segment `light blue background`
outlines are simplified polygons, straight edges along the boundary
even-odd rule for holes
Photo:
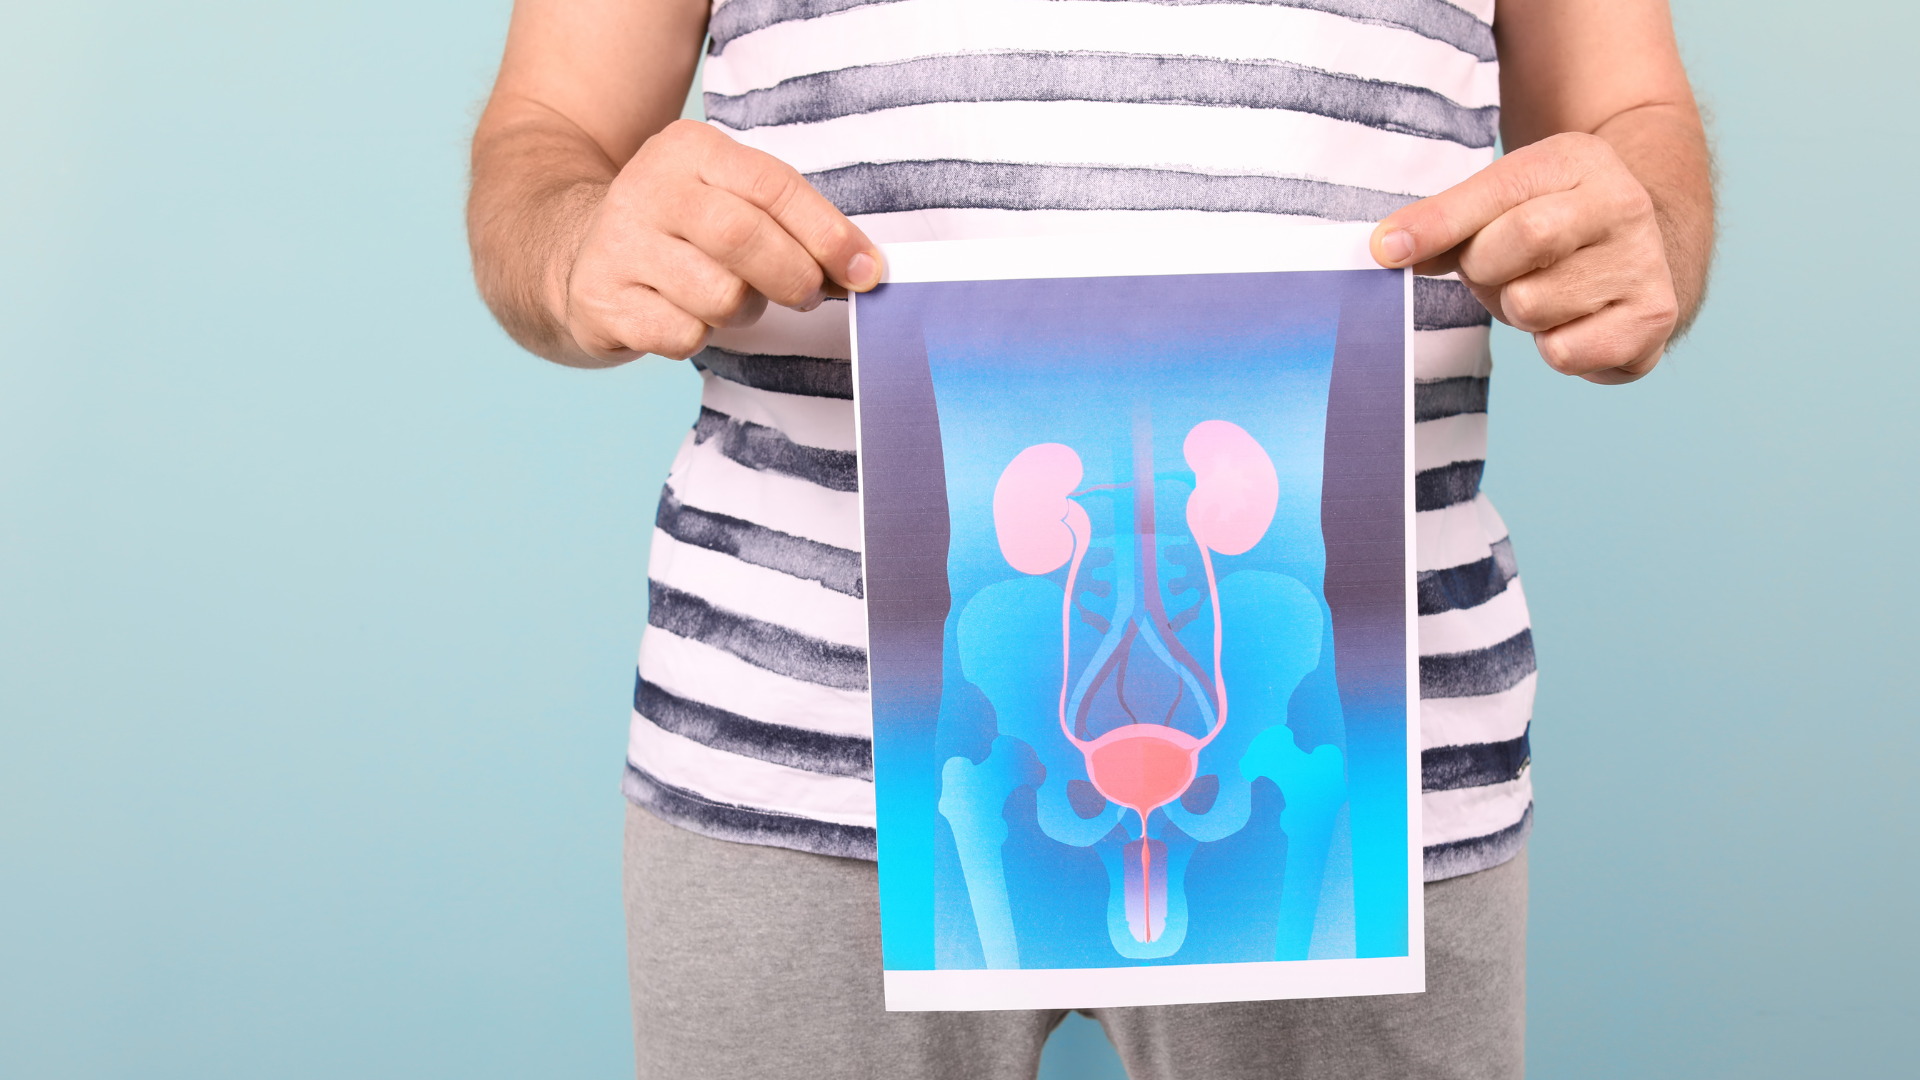
[[[0,1075],[25,1078],[630,1076],[618,871],[618,770],[643,600],[644,546],[659,478],[695,407],[688,369],[651,361],[600,375],[561,370],[520,355],[489,322],[468,281],[460,212],[465,139],[499,53],[505,3],[4,3],[0,11],[0,547]],[[1715,296],[1693,338],[1642,385],[1601,389],[1551,375],[1517,334],[1500,335],[1489,487],[1513,527],[1541,652],[1529,1033],[1534,1073],[1548,1077],[1888,1076],[1907,1068],[1916,950],[1915,520],[1915,286],[1916,8],[1677,0],[1683,43],[1718,133],[1725,203]],[[1049,1078],[1111,1076],[1111,1055],[1083,1023],[1054,1042]]]

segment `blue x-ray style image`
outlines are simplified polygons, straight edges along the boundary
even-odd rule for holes
[[[1388,270],[891,283],[858,300],[857,351],[885,958],[890,970],[1095,968],[1408,955],[1406,348],[1405,278]]]

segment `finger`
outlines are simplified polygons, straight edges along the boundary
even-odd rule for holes
[[[568,325],[577,346],[590,356],[607,363],[618,363],[651,353],[683,360],[703,348],[712,327],[668,301],[647,285],[634,284],[624,288],[570,299]]]
[[[1668,334],[1647,335],[1645,314],[1627,305],[1617,305],[1534,335],[1535,344],[1545,361],[1557,371],[1601,384],[1615,384],[1633,381],[1649,373],[1662,357]]]
[[[668,302],[714,328],[749,326],[764,313],[767,303],[765,295],[691,242],[662,234],[648,245],[647,263],[652,268],[646,282]]]
[[[1499,216],[1459,247],[1455,256],[1461,277],[1482,285],[1501,285],[1532,272],[1550,267],[1605,239],[1609,232],[1607,216],[1593,212],[1593,202],[1578,192],[1553,192],[1527,201]]]
[[[764,211],[814,259],[834,283],[857,292],[871,289],[882,277],[881,253],[864,233],[792,168],[768,154],[737,144],[716,131],[712,135],[719,140],[701,163],[701,180],[730,192]]]
[[[1536,334],[1601,310],[1632,295],[1636,281],[1597,249],[1586,249],[1545,269],[1533,271],[1510,281],[1499,288],[1499,308],[1504,321],[1521,330]]]
[[[822,266],[766,212],[722,188],[693,184],[675,197],[676,211],[670,218],[678,224],[679,235],[709,258],[711,262],[777,304],[809,309],[824,298]]]
[[[1501,289],[1497,286],[1486,286],[1463,280],[1463,282],[1481,304],[1497,321],[1511,324],[1501,306],[1500,299]]]
[[[1574,187],[1581,173],[1568,148],[1556,144],[1557,137],[1509,153],[1466,180],[1438,194],[1395,211],[1376,226],[1371,241],[1373,256],[1385,267],[1398,268],[1426,262],[1446,253],[1512,208],[1534,198]],[[1445,272],[1421,266],[1419,273]]]

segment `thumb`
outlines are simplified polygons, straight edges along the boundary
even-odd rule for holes
[[[1374,230],[1370,245],[1373,256],[1382,266],[1395,269],[1414,265],[1419,273],[1443,273],[1457,268],[1455,259],[1443,257],[1513,207],[1532,199],[1571,186],[1576,179],[1555,166],[1557,162],[1534,145],[1507,154],[1471,177],[1435,195],[1406,205],[1381,221]]]
[[[1457,259],[1449,257],[1454,249],[1494,219],[1501,210],[1462,206],[1455,200],[1443,201],[1454,189],[1437,196],[1417,201],[1391,214],[1376,225],[1370,241],[1371,254],[1383,267],[1394,269],[1412,266],[1421,274],[1447,273],[1457,268]]]

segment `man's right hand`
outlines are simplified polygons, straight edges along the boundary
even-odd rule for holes
[[[827,296],[871,289],[882,275],[878,248],[793,168],[704,124],[678,119],[695,71],[710,12],[709,0],[516,0],[499,77],[475,133],[468,219],[476,278],[482,297],[511,336],[535,354],[572,367],[607,367],[650,352],[682,359],[701,349],[713,328],[751,324],[770,302],[805,309]]]
[[[712,328],[750,325],[770,302],[805,311],[817,306],[827,296],[871,289],[882,275],[878,249],[858,228],[791,167],[704,124],[681,119],[647,140],[619,172],[590,218],[583,239],[548,301],[552,317],[580,350],[600,363],[618,363],[648,353],[683,359],[702,349]]]

